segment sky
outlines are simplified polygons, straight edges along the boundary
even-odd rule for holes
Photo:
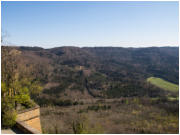
[[[120,1],[112,2],[114,1],[97,2],[89,1],[81,2],[65,1],[40,2],[36,1],[32,2],[14,1],[3,1],[1,4],[1,22],[3,39],[5,44],[23,46],[37,46],[45,48],[50,48],[62,46],[76,46],[80,47],[89,46],[87,47],[102,46],[127,47],[140,47],[163,46],[178,46],[178,31],[179,27],[178,8],[179,6],[177,1],[167,2],[156,2],[158,1],[150,2],[140,2],[125,1],[127,2]]]

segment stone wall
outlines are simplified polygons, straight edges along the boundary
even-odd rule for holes
[[[34,106],[36,107],[28,109],[18,112],[17,119],[17,124],[20,124],[18,125],[21,129],[23,127],[21,126],[26,125],[27,128],[27,126],[30,127],[31,129],[35,129],[35,130],[40,132],[38,133],[42,133],[40,119],[40,110],[39,106]],[[24,129],[22,129],[22,130],[26,130]]]
[[[40,134],[42,133],[38,130],[34,128],[33,128],[25,123],[26,122],[18,122],[17,120],[15,127],[19,130],[20,134]],[[19,134],[19,133],[18,132],[18,134]]]

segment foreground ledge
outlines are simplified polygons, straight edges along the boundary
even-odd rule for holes
[[[40,119],[40,107],[37,105],[31,108],[20,111],[18,111],[16,123],[15,127],[19,130],[23,132],[23,133],[30,134],[40,134],[42,133]]]

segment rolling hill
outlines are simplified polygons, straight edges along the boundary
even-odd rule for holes
[[[173,47],[130,48],[110,47],[81,48],[75,47],[61,47],[49,49],[45,49],[38,47],[8,47],[2,46],[1,62],[2,72],[2,91],[3,99],[13,99],[9,101],[14,101],[14,97],[11,98],[12,92],[11,86],[8,90],[9,97],[5,95],[6,87],[10,83],[17,92],[21,95],[18,101],[24,106],[31,106],[31,102],[27,102],[30,97],[40,106],[40,114],[43,133],[102,133],[175,133],[179,133],[179,99],[178,94],[179,72],[179,47]],[[7,108],[6,100],[4,100],[3,107]],[[2,109],[6,111],[8,109]],[[81,124],[80,130],[78,130]]]
[[[146,79],[153,76],[158,77],[173,83],[178,84],[179,82],[179,54],[178,47],[161,47],[139,48],[131,48],[109,47],[96,47],[92,48],[88,47],[81,48],[75,47],[61,47],[49,49],[45,49],[38,47],[8,47],[2,46],[2,55],[4,49],[15,50],[22,52],[18,58],[19,60],[19,64],[23,64],[29,72],[29,76],[33,76],[34,80],[38,80],[44,88],[42,93],[38,97],[34,97],[40,105],[43,104],[54,104],[60,101],[59,99],[67,100],[69,99],[73,100],[87,98],[113,98],[124,97],[145,96],[154,97],[163,96],[167,93],[160,88],[154,87],[153,85],[147,84]]]

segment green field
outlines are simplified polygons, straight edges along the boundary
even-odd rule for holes
[[[153,77],[149,77],[148,79],[147,77],[147,81],[154,85],[163,89],[166,90],[174,92],[177,92],[179,90],[179,86],[176,84],[174,84],[170,82],[164,80],[160,78]]]

